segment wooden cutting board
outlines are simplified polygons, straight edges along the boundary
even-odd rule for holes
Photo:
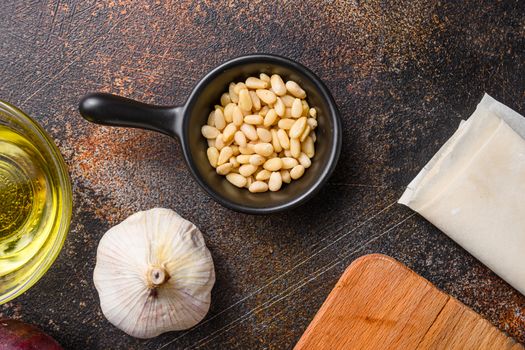
[[[523,350],[524,347],[505,335],[476,313],[454,298],[443,292],[402,264],[387,256],[375,254],[359,258],[351,264],[340,279],[295,347],[295,350],[338,349],[504,349]]]

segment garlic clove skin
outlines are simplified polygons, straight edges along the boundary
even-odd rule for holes
[[[210,308],[211,290],[215,282],[215,275],[212,257],[206,246],[201,232],[196,226],[169,209],[157,208],[146,211],[137,212],[106,232],[100,241],[97,251],[97,259],[94,271],[94,283],[99,295],[102,311],[108,321],[131,336],[139,338],[151,338],[165,332],[191,328],[204,318]]]

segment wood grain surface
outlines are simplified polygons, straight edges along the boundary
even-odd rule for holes
[[[55,140],[69,167],[74,191],[73,221],[65,246],[52,268],[30,291],[0,308],[0,317],[11,317],[35,323],[52,335],[67,349],[287,349],[293,347],[344,270],[357,256],[378,251],[396,258],[521,342],[525,342],[525,299],[428,222],[396,202],[410,180],[455,131],[461,119],[471,114],[485,92],[519,112],[525,114],[525,2],[520,0],[442,1],[434,0],[368,1],[312,0],[303,1],[3,0],[0,7],[0,98],[14,104],[36,119]],[[236,56],[257,52],[280,54],[303,63],[321,77],[332,92],[342,114],[343,134],[342,156],[330,181],[309,204],[285,213],[268,216],[246,216],[221,207],[200,190],[185,164],[178,141],[152,132],[102,127],[85,122],[76,111],[82,95],[95,91],[109,92],[155,104],[174,105],[183,103],[198,80],[216,65]],[[104,232],[133,213],[154,207],[170,207],[200,228],[213,255],[217,275],[210,312],[202,323],[187,331],[167,333],[151,340],[135,340],[109,324],[100,312],[99,301],[92,280],[97,245]]]
[[[443,292],[396,260],[381,254],[369,254],[354,261],[345,271],[296,345],[294,350],[381,349],[406,349],[489,350],[493,349],[508,350],[521,350],[525,349],[522,345],[507,337],[479,315],[452,297]]]

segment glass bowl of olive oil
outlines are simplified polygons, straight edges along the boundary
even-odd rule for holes
[[[71,185],[66,165],[58,149],[42,127],[19,109],[0,100],[0,305],[16,297],[27,290],[43,276],[57,257],[64,243],[69,227],[72,208],[72,198]]]

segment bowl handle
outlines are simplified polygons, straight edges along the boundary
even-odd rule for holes
[[[171,136],[179,136],[181,118],[181,107],[175,107],[157,106],[143,103],[130,99],[115,95],[104,93],[93,93],[83,97],[79,105],[79,111],[83,118],[91,122],[104,125],[140,128],[156,131]]]

